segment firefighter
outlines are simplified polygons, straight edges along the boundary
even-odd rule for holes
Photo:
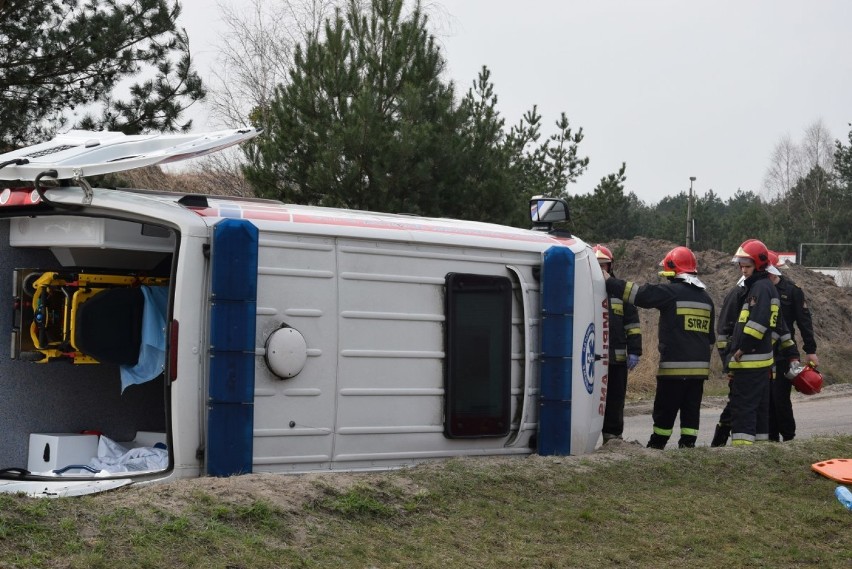
[[[782,316],[792,339],[795,343],[795,327],[797,327],[802,339],[802,350],[805,354],[805,362],[817,368],[819,362],[816,352],[817,347],[814,335],[811,316],[803,290],[794,282],[779,272],[779,274],[770,274],[769,278],[775,286],[780,298]],[[789,361],[777,351],[775,377],[771,385],[769,423],[769,439],[773,441],[789,441],[795,437],[796,425],[791,402],[791,382],[785,375],[789,370]],[[783,267],[776,252],[769,251],[770,261],[776,267]]]
[[[768,440],[770,383],[774,364],[774,345],[777,340],[781,342],[780,349],[789,362],[798,361],[798,352],[787,330],[783,318],[779,318],[780,299],[777,291],[769,278],[770,270],[778,272],[771,264],[767,247],[760,241],[755,239],[748,239],[738,248],[732,261],[738,264],[745,281],[744,298],[737,321],[730,338],[726,367],[731,377],[729,398],[732,444],[736,446],[749,445],[757,441]]]
[[[653,432],[647,445],[651,448],[663,449],[672,435],[676,416],[680,413],[680,435],[678,447],[695,447],[699,428],[700,408],[705,381],[709,374],[711,356],[715,340],[714,322],[715,316],[713,303],[703,284],[697,277],[697,261],[692,251],[685,247],[676,247],[669,252],[660,264],[663,270],[659,273],[670,281],[665,284],[638,284],[609,277],[605,285],[610,296],[642,308],[656,308],[659,312],[659,360],[657,374],[657,384],[653,412]]]
[[[741,277],[737,283],[728,293],[724,299],[717,323],[717,336],[716,345],[721,361],[725,362],[728,358],[729,341],[737,321],[741,307],[745,299],[745,288],[744,284],[745,278]],[[711,446],[716,447],[726,445],[731,431],[730,403],[727,403],[716,426]],[[730,388],[730,376],[726,373],[728,379]]]
[[[635,306],[623,302],[621,298],[609,297],[609,344],[608,377],[605,412],[602,433],[604,444],[613,439],[621,439],[624,427],[624,408],[627,386],[628,371],[633,370],[639,362],[642,354],[642,340],[638,312]],[[592,248],[604,273],[613,274],[613,255],[609,248],[599,244]]]

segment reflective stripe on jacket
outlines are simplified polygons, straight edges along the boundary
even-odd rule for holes
[[[638,312],[635,306],[623,302],[621,298],[609,297],[610,320],[610,334],[609,338],[610,352],[610,363],[622,364],[626,363],[628,354],[642,355],[642,338]]]

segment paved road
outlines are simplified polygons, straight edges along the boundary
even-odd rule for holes
[[[852,434],[852,384],[826,386],[820,394],[809,396],[794,393],[792,399],[797,426],[797,438],[837,434]],[[652,431],[651,402],[628,404],[625,413],[625,428],[623,436],[625,440],[636,440],[646,445]],[[707,398],[702,409],[698,442],[698,446],[709,446],[719,416],[725,403],[725,398]],[[675,423],[675,433],[666,448],[674,448],[679,434],[679,422]]]

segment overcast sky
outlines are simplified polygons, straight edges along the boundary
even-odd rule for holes
[[[648,204],[689,189],[689,176],[697,177],[693,187],[699,196],[711,188],[725,200],[739,189],[760,192],[774,146],[787,134],[798,144],[805,129],[820,119],[833,137],[847,144],[852,116],[852,59],[849,55],[852,0],[429,0],[431,19],[459,94],[466,92],[484,64],[491,70],[499,110],[509,125],[517,123],[525,112],[536,104],[549,134],[563,110],[574,128],[583,127],[585,137],[579,151],[590,158],[590,169],[569,189],[573,193],[589,193],[601,178],[627,162],[627,188]],[[222,26],[212,0],[181,0],[184,7],[181,25],[186,27],[201,76],[207,79]],[[198,130],[205,128],[203,112],[194,110]]]

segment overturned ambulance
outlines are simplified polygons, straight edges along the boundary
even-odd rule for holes
[[[88,177],[203,155],[253,138],[255,129],[196,134],[127,136],[115,133],[72,131],[45,143],[0,155],[0,282],[11,308],[0,312],[0,329],[7,335],[0,361],[4,395],[0,400],[0,491],[42,496],[81,495],[126,485],[205,475],[381,469],[464,455],[580,454],[594,450],[602,425],[606,377],[606,297],[599,265],[584,242],[542,230],[568,215],[564,201],[544,198],[531,201],[532,219],[539,229],[524,230],[482,223],[291,205],[275,201],[91,187]]]

